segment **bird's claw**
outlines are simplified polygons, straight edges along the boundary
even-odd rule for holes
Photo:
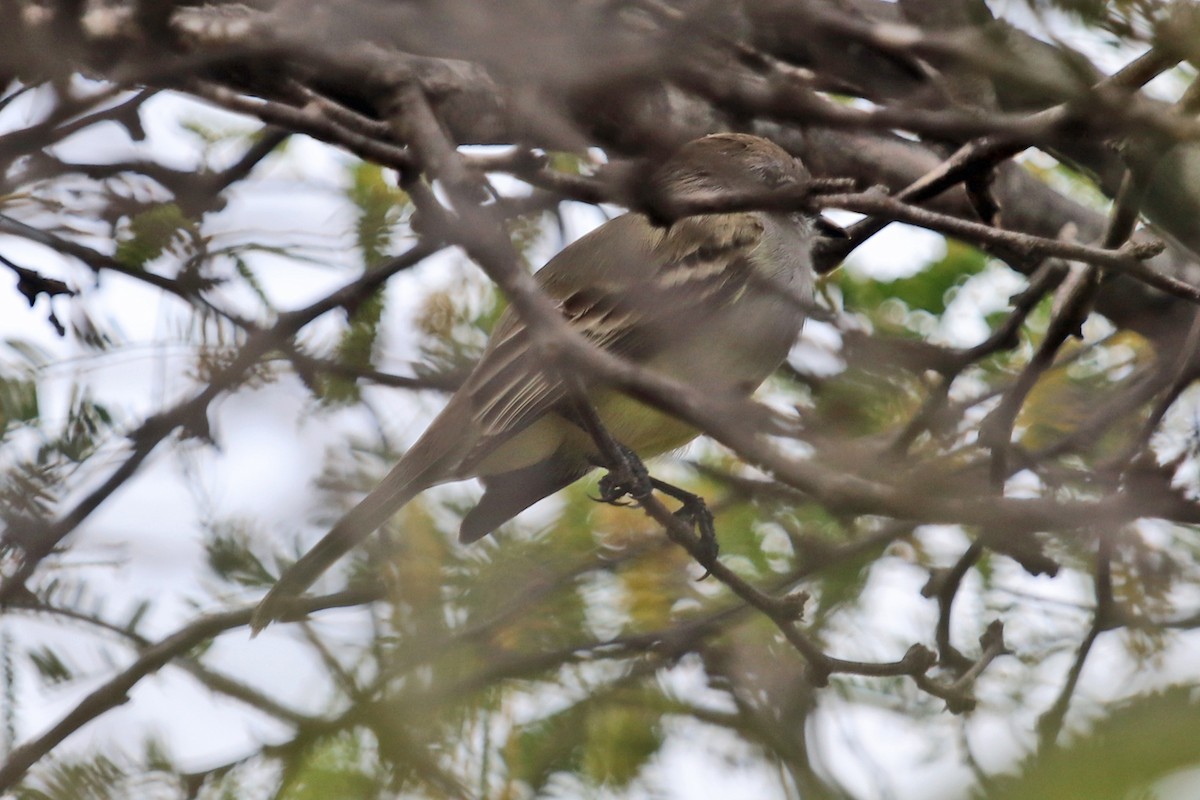
[[[698,580],[703,580],[711,574],[711,567],[717,560],[719,549],[713,517],[703,498],[652,478],[639,458],[632,451],[622,448],[623,463],[600,478],[598,485],[598,496],[594,500],[617,506],[630,506],[651,495],[655,487],[679,501],[683,505],[673,514],[696,534],[696,558],[705,568],[705,573]]]
[[[719,552],[719,544],[717,539],[713,517],[702,497],[694,495],[683,500],[683,505],[675,512],[675,516],[693,528],[698,536],[699,552],[696,559],[705,567],[705,573],[696,580],[703,580],[711,575],[711,569],[708,565],[716,562]]]
[[[648,473],[640,461],[634,457],[626,468],[611,471],[601,477],[598,485],[599,495],[595,500],[613,505],[628,506],[636,502],[627,502],[624,498],[630,498],[634,501],[649,496],[652,491],[652,484]]]

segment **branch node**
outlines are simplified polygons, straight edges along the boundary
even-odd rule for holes
[[[1143,261],[1151,259],[1159,255],[1165,251],[1166,245],[1164,241],[1157,239],[1152,239],[1148,240],[1131,241],[1118,250],[1122,254],[1139,261]]]
[[[789,593],[780,599],[779,604],[779,612],[781,617],[792,622],[799,621],[803,619],[805,605],[810,598],[809,592],[798,590]]]
[[[910,675],[924,675],[937,661],[937,654],[927,647],[918,643],[911,646],[900,661],[903,667]]]

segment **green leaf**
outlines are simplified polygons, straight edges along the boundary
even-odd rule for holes
[[[245,281],[247,286],[263,304],[269,310],[274,310],[273,306],[256,274],[247,261],[239,253],[231,253],[236,272]]]
[[[284,789],[278,796],[287,800],[326,800],[333,797],[342,800],[376,800],[380,795],[379,781],[370,768],[369,759],[358,736],[353,733],[344,733],[323,738],[304,750],[293,754],[297,760],[291,763],[292,771]]]
[[[62,484],[63,466],[59,460],[44,460],[37,463],[22,462],[0,474],[0,519],[10,525],[25,525],[31,520],[49,520],[59,497],[57,490]]]
[[[65,683],[73,680],[75,676],[74,672],[61,658],[58,653],[44,646],[35,650],[31,650],[28,655],[33,666],[45,682],[51,685]]]
[[[175,203],[165,203],[148,208],[130,219],[127,230],[119,237],[115,254],[116,260],[126,266],[141,270],[151,261],[157,258],[176,242],[187,241],[195,231],[195,224],[185,216]]]
[[[582,705],[574,705],[564,711],[523,727],[509,739],[505,753],[505,759],[511,776],[529,785],[537,795],[544,787],[555,772],[575,772],[579,767],[584,744],[586,707]]]
[[[16,378],[0,378],[0,431],[6,430],[15,423],[29,423],[37,420],[40,414],[38,387],[35,381]]]
[[[385,291],[381,288],[372,294],[355,308],[349,319],[349,326],[342,336],[337,346],[335,358],[340,364],[363,371],[372,367],[385,303]],[[352,376],[329,375],[323,384],[322,399],[330,404],[349,404],[359,401],[360,391],[357,382]]]
[[[383,168],[375,164],[360,162],[351,168],[351,183],[347,190],[347,197],[357,208],[356,231],[356,243],[363,255],[364,267],[370,267],[383,259],[390,244],[394,228],[410,205],[408,195],[400,189],[388,183],[384,176]]]
[[[1200,709],[1193,687],[1176,687],[1154,696],[1137,698],[1127,703],[1064,746],[1047,749],[1044,756],[1027,764],[1018,778],[1003,781],[987,794],[989,800],[1126,800],[1133,797],[1152,797],[1154,784],[1178,770],[1200,767]]]
[[[65,431],[53,444],[54,449],[72,462],[79,463],[90,457],[105,439],[104,435],[112,429],[114,419],[106,407],[93,401],[85,389],[77,390],[73,398]]]
[[[209,568],[221,579],[245,586],[256,587],[268,586],[274,583],[275,578],[252,551],[251,546],[253,542],[261,538],[231,522],[220,522],[214,524],[209,537],[205,542],[205,549]]]
[[[351,182],[345,193],[357,210],[355,229],[356,243],[363,256],[363,267],[368,268],[384,259],[391,245],[394,229],[410,205],[407,193],[387,183],[382,166],[361,162],[350,168]],[[372,366],[375,346],[379,337],[379,327],[385,307],[385,290],[381,288],[362,300],[350,310],[348,327],[337,345],[335,358],[342,364],[355,369],[367,369]],[[352,376],[333,375],[327,377],[320,389],[323,401],[335,404],[352,404],[360,399],[358,383]]]
[[[661,694],[636,692],[632,695],[592,698],[521,729],[509,741],[506,759],[510,772],[514,777],[530,785],[536,793],[544,787],[555,772],[567,772],[581,775],[594,783],[619,788],[629,786],[664,743],[661,727]]]
[[[126,791],[129,787],[123,786],[128,776],[126,770],[104,754],[90,758],[51,758],[40,764],[37,774],[23,783],[12,795],[17,800],[107,800],[128,797]]]
[[[582,175],[593,166],[591,161],[585,156],[567,151],[549,151],[547,155],[547,166],[554,171],[574,175]]]
[[[617,787],[625,787],[631,782],[662,745],[663,740],[658,713],[637,706],[604,706],[589,714],[586,726],[587,737],[582,765],[584,773],[597,782]]]

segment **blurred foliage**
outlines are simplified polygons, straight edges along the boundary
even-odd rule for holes
[[[1084,174],[1068,165],[1053,159],[1040,152],[1022,161],[1023,167],[1051,187],[1071,197],[1076,201],[1094,209],[1102,210],[1108,207],[1110,201],[1097,187],[1095,177]]]
[[[452,290],[431,292],[425,299],[416,317],[415,325],[423,335],[419,347],[419,359],[413,368],[419,376],[456,375],[465,376],[482,354],[487,334],[494,326],[499,316],[501,304],[498,294],[493,287],[465,280]]]
[[[945,254],[912,276],[888,281],[879,281],[845,270],[835,273],[832,279],[841,292],[846,307],[867,315],[882,332],[894,335],[915,335],[928,332],[921,330],[921,320],[939,317],[944,313],[955,289],[962,286],[970,276],[979,274],[987,266],[988,256],[976,249],[952,240],[947,240]]]
[[[1168,14],[1173,4],[1164,0],[1026,0],[1030,8],[1036,12],[1055,10],[1065,12],[1096,31],[1102,31],[1110,35],[1112,44],[1150,40],[1155,28]]]
[[[833,435],[840,434],[857,438],[869,436],[892,430],[915,412],[920,402],[923,386],[908,373],[887,374],[876,371],[851,368],[823,383],[815,397],[815,413],[821,424],[821,428]]]
[[[126,230],[118,236],[115,257],[121,263],[131,268],[142,269],[169,250],[187,244],[198,233],[195,223],[185,217],[179,206],[173,203],[164,203],[151,206],[133,215],[129,220]]]
[[[112,437],[117,423],[107,405],[97,402],[91,395],[91,387],[83,383],[72,383],[67,387],[66,408],[55,415],[45,416],[39,385],[50,363],[48,354],[27,342],[9,341],[0,351],[5,357],[0,362],[0,446],[9,444],[5,474],[0,482],[0,517],[12,531],[22,530],[30,521],[47,519],[60,496],[60,488],[66,478],[95,455]],[[10,535],[10,539],[21,540],[18,536]]]
[[[554,171],[572,175],[579,175],[588,174],[593,171],[594,165],[590,159],[585,156],[567,151],[552,151],[548,154],[547,165]]]
[[[521,781],[538,793],[547,787],[555,773],[576,773],[593,785],[618,789],[628,787],[662,746],[664,740],[661,729],[662,708],[667,705],[662,697],[646,691],[630,693],[619,691],[611,694],[606,692],[516,729],[504,753],[505,763],[514,778]]]
[[[6,430],[12,426],[35,421],[40,414],[37,381],[16,377],[0,377],[0,431]]]
[[[355,242],[361,254],[363,270],[368,270],[382,262],[391,248],[398,226],[412,208],[406,193],[388,182],[381,166],[359,161],[350,170],[350,183],[345,194],[355,209]],[[364,299],[348,312],[348,325],[336,347],[334,358],[340,364],[351,369],[368,369],[372,367],[385,306],[386,289],[381,288]],[[328,403],[344,405],[355,402],[360,398],[358,383],[354,378],[341,375],[329,375],[324,383],[322,399]]]
[[[1194,687],[1181,686],[1126,702],[1103,717],[1090,722],[1085,729],[1067,737],[1067,742],[1022,765],[1020,776],[997,781],[982,797],[992,800],[1122,800],[1157,797],[1156,784],[1177,771],[1200,769],[1200,709]]]
[[[733,614],[729,590],[711,581],[698,582],[694,564],[638,512],[593,502],[594,479],[559,492],[556,511],[535,522],[515,523],[470,549],[452,542],[466,503],[460,490],[425,496],[410,504],[328,584],[382,581],[388,599],[370,616],[375,634],[367,643],[323,642],[318,624],[307,635],[329,668],[332,721],[261,757],[279,769],[277,798],[452,797],[452,784],[486,797],[637,796],[646,791],[678,717],[721,730],[753,746],[754,759],[790,787],[807,779],[803,733],[814,702],[799,658],[761,615]],[[810,569],[805,625],[816,641],[836,637],[861,614],[874,567],[892,547],[926,571],[944,558],[914,533],[829,561],[830,552],[877,531],[871,521],[836,518],[818,504],[790,496],[744,494],[731,479],[752,477],[733,457],[707,446],[673,482],[708,499],[715,512],[724,562],[758,585],[793,585],[789,576]],[[831,441],[888,437],[917,414],[930,387],[925,377],[891,364],[867,361],[811,381],[772,384],[775,399],[803,407],[808,423]],[[1047,372],[1034,387],[1017,423],[1018,442],[1029,450],[1047,446],[1079,429],[1101,404],[1116,396],[1153,355],[1139,339],[1121,334],[1070,344],[1063,365]],[[905,279],[883,281],[844,272],[830,279],[846,312],[858,315],[884,340],[923,341],[940,331],[958,291],[996,266],[977,250],[951,242],[943,255]],[[491,285],[464,270],[462,280],[426,294],[417,310],[418,375],[460,375],[475,361],[505,305]],[[62,468],[89,460],[112,433],[114,413],[79,386],[70,396],[66,425],[41,439],[40,463],[60,466],[9,485],[42,517],[53,506]],[[270,524],[228,516],[206,522],[204,557],[221,593],[263,588],[299,551],[269,552]],[[359,165],[347,189],[364,270],[387,256],[395,238],[406,232],[407,198],[377,168]],[[1122,603],[1142,614],[1166,614],[1174,587],[1190,573],[1156,561],[1156,550],[1130,528],[1113,562],[1115,590]],[[131,784],[132,769],[101,759],[41,766],[18,800],[116,797]],[[332,457],[314,505],[331,519],[376,482],[397,457],[389,450],[350,443]],[[0,409],[8,432],[43,425],[37,375],[45,360],[29,349],[0,372]],[[1046,298],[1027,320],[1016,348],[991,355],[968,372],[977,394],[1001,390],[1015,379],[1044,335],[1054,299]],[[371,369],[381,340],[387,303],[381,290],[351,309],[333,355],[344,367]],[[142,266],[182,240],[182,220],[165,210],[132,225],[124,257]],[[256,796],[242,768],[228,767],[190,777],[200,799]],[[68,684],[80,671],[59,650],[46,646],[29,653],[30,663],[48,684]],[[1050,768],[1034,764],[1000,797],[1105,796],[1053,794]],[[887,705],[909,690],[899,679],[862,690],[856,679],[834,679],[836,690]],[[355,379],[338,376],[320,382],[321,400],[347,408],[361,402]],[[510,232],[521,253],[529,253],[553,218],[540,214],[513,224]],[[226,253],[254,298],[271,305],[247,257]],[[973,571],[987,592],[1001,585],[995,554],[985,554]],[[1166,640],[1142,636],[1127,640],[1128,651],[1147,660],[1161,654]],[[120,621],[125,630],[137,630],[152,604],[139,602]],[[1114,429],[1099,453],[1113,454],[1126,444],[1129,430]],[[87,605],[63,583],[53,595],[67,607]],[[1151,782],[1168,761],[1161,759],[1126,783]],[[229,348],[212,346],[210,371],[229,359]],[[887,632],[879,638],[884,648],[903,647],[903,634]],[[1085,569],[1090,552],[1081,545],[1069,561]],[[679,674],[697,687],[681,694],[670,683]],[[204,659],[211,641],[191,653]]]
[[[355,229],[355,242],[361,253],[364,268],[370,268],[385,258],[396,233],[396,227],[411,210],[411,202],[406,193],[388,180],[382,167],[366,162],[357,162],[350,169],[350,182],[345,194],[356,210]]]
[[[338,363],[351,368],[368,369],[372,367],[375,348],[385,304],[385,291],[381,289],[360,303],[349,316],[348,326],[337,346],[335,356]],[[347,404],[359,400],[359,389],[356,379],[335,375],[329,377],[325,385],[324,401],[336,404]]]
[[[280,800],[326,800],[330,798],[344,798],[348,800],[372,800],[383,796],[380,776],[371,772],[367,763],[371,759],[359,736],[343,734],[319,739],[304,750],[301,758],[288,758],[291,768],[285,774]]]
[[[277,576],[272,574],[253,551],[254,544],[262,539],[262,533],[239,525],[230,519],[213,522],[204,543],[209,567],[217,577],[225,581],[249,587],[263,587],[272,584]]]
[[[15,789],[10,796],[15,800],[120,800],[133,797],[143,800],[164,800],[183,797],[187,780],[159,742],[151,737],[142,743],[142,752],[137,755],[123,753],[49,758],[43,763],[36,776]]]
[[[232,798],[561,797],[640,797],[661,794],[661,762],[692,730],[720,730],[750,753],[704,765],[714,771],[747,764],[776,782],[779,797],[846,797],[821,777],[829,730],[814,723],[819,702],[852,716],[886,710],[922,724],[943,708],[904,680],[834,676],[827,696],[812,687],[802,659],[765,615],[747,612],[725,585],[699,578],[696,564],[635,509],[595,503],[595,478],[569,486],[543,507],[468,549],[453,538],[477,488],[441,487],[409,504],[314,590],[380,585],[385,601],[290,627],[294,647],[325,670],[301,712],[275,706],[271,686],[243,686],[195,668],[188,673],[218,697],[233,697],[287,727],[286,741],[203,772],[186,772],[151,741],[139,757],[91,755],[43,760],[13,794],[16,800],[99,800],[112,797]],[[802,417],[801,441],[814,463],[838,464],[871,453],[862,471],[902,475],[913,453],[953,469],[988,466],[978,454],[978,423],[1030,365],[1060,298],[1048,294],[1037,303],[1011,343],[962,368],[920,437],[893,449],[902,432],[926,411],[941,373],[888,356],[919,345],[951,355],[967,347],[951,313],[971,289],[994,290],[1008,269],[974,247],[947,240],[945,252],[904,278],[885,280],[845,269],[824,280],[824,310],[833,331],[865,330],[885,355],[860,358],[830,345],[837,367],[773,382],[763,394]],[[802,589],[811,596],[797,625],[819,646],[848,657],[895,659],[914,641],[930,644],[936,600],[920,596],[988,526],[938,526],[919,519],[884,520],[871,509],[831,512],[817,497],[782,489],[709,442],[692,450],[692,466],[669,476],[713,508],[724,565],[772,595]],[[73,507],[64,501],[129,449],[124,437],[151,422],[106,399],[100,379],[58,364],[32,344],[10,341],[0,353],[0,512],[5,560]],[[346,265],[286,244],[220,242],[180,204],[138,198],[113,200],[102,215],[116,230],[114,256],[128,271],[176,276],[186,297],[236,299],[237,313],[258,314],[250,326],[199,301],[171,331],[196,363],[179,381],[202,384],[237,357],[241,345],[293,304],[268,293],[271,256],[335,271]],[[1086,496],[1111,477],[1152,409],[1135,389],[1159,363],[1147,340],[1099,325],[1066,345],[1029,391],[1012,432],[1014,463],[1080,435],[1088,445],[1027,474],[1044,496]],[[1131,681],[1106,687],[1120,702],[1084,697],[1060,741],[1001,780],[979,773],[981,798],[1148,797],[1164,774],[1200,764],[1195,692],[1182,687],[1153,696]],[[1019,639],[1019,663],[981,691],[983,711],[1020,727],[1055,688],[1031,668],[1076,648],[1079,628],[1051,628],[1053,612],[1086,618],[1098,541],[1108,537],[1114,600],[1133,618],[1170,619],[1200,580],[1196,528],[1134,523],[1047,541],[1046,548],[1078,585],[1060,605],[1039,596]],[[313,494],[294,498],[312,525],[285,531],[279,519],[225,515],[209,506],[190,443],[170,452],[205,513],[201,524],[206,594],[180,590],[195,613],[224,612],[259,595],[312,537],[377,483],[397,459],[394,443],[360,434],[334,443]],[[463,376],[505,310],[505,299],[472,267],[450,263],[444,286],[416,286],[414,372],[418,378]],[[394,305],[384,288],[362,298],[310,342],[341,369],[296,368],[318,400],[364,426],[375,422],[359,388],[389,341]],[[158,623],[159,598],[133,599],[114,610],[92,589],[86,564],[56,557],[54,575],[29,589],[41,608],[130,648],[124,660],[101,655],[113,670],[138,657]],[[350,163],[339,197],[349,213],[355,275],[377,268],[410,236],[411,201],[382,166]],[[1014,560],[995,549],[969,565],[956,625],[967,629],[995,610],[1015,608]],[[1160,3],[1030,2],[1036,12],[1065,12],[1113,35],[1144,36]],[[48,693],[68,691],[96,670],[56,640],[18,651]],[[116,326],[75,298],[57,298],[73,308],[70,339],[100,367],[127,345]],[[1107,203],[1092,178],[1047,157],[1023,162],[1028,172],[1095,209]],[[1148,626],[1111,633],[1128,665],[1152,665],[1177,639]],[[561,218],[542,212],[513,218],[507,233],[528,267]],[[210,174],[227,149],[258,134],[189,123],[202,148],[196,170]],[[241,386],[275,385],[290,373],[285,342]],[[982,329],[996,331],[1013,311],[1004,297],[987,297],[977,310]],[[210,637],[186,652],[191,665],[212,666],[227,641]],[[587,157],[554,151],[548,165],[572,176],[593,171]],[[928,618],[916,623],[891,609],[897,585]],[[920,744],[940,757],[957,743],[936,731]],[[398,390],[393,413],[405,431],[416,415]],[[1172,461],[1180,476],[1200,455],[1194,440]],[[954,734],[970,745],[975,719],[966,716]],[[869,749],[892,747],[892,719]],[[896,584],[882,593],[872,584],[885,567]],[[207,438],[206,416],[182,433]],[[933,675],[957,678],[945,663]]]
[[[450,775],[464,776],[496,798],[559,797],[568,784],[602,796],[635,795],[669,739],[672,719],[682,714],[755,743],[761,762],[799,782],[794,725],[809,713],[812,695],[796,677],[799,658],[779,641],[778,631],[758,615],[721,617],[731,598],[719,584],[697,583],[691,561],[636,512],[593,502],[595,483],[587,480],[560,493],[558,510],[542,525],[514,525],[470,549],[451,544],[458,519],[468,506],[454,492],[410,503],[347,570],[350,582],[382,580],[387,591],[386,613],[374,618],[380,634],[371,644],[338,652],[339,683],[360,704],[326,731],[301,736],[271,757],[281,766],[279,798],[447,796]],[[680,485],[709,499],[715,511],[725,562],[760,584],[822,561],[832,548],[870,533],[872,528],[833,517],[818,504],[738,494],[724,478],[742,471],[735,459],[706,447]],[[1102,398],[1117,392],[1137,365],[1152,356],[1136,338],[1112,337],[1070,345],[1068,363],[1045,374],[1030,395],[1017,425],[1022,446],[1040,448],[1077,429]],[[781,383],[772,390],[805,405],[825,436],[858,439],[889,434],[917,413],[928,387],[921,379],[891,365],[853,364],[811,387]],[[885,336],[919,340],[940,323],[957,291],[989,266],[982,253],[951,243],[943,256],[908,278],[884,282],[844,274],[834,278],[847,311],[863,315]],[[453,290],[429,292],[415,321],[422,335],[420,370],[433,374],[460,373],[473,362],[504,304],[488,283],[467,280]],[[251,519],[210,521],[204,545],[211,575],[228,588],[265,587],[290,559],[264,551],[262,527]],[[808,583],[807,626],[818,638],[856,612],[885,543],[820,568]],[[1115,588],[1122,601],[1142,613],[1163,613],[1177,579],[1132,530],[1114,563]],[[703,697],[676,698],[661,679],[675,661],[669,651],[623,651],[611,642],[707,624],[710,617],[721,621],[698,642]],[[371,170],[360,170],[352,191],[364,256],[383,257],[407,202]],[[131,777],[109,760],[39,770],[39,799],[116,796]],[[112,423],[112,414],[82,393],[73,396],[69,424],[49,443],[65,459],[87,459]],[[322,478],[332,515],[372,485],[396,455],[363,451]],[[385,298],[378,292],[354,310],[336,349],[342,364],[370,367],[379,339]],[[1032,314],[1017,350],[999,353],[974,368],[985,385],[1003,387],[1023,367],[1046,328],[1049,298]],[[35,355],[9,373],[0,400],[10,427],[39,424]],[[198,780],[202,798],[245,797],[239,771],[219,770]],[[29,655],[47,682],[70,682],[77,673],[48,646]],[[1037,787],[1053,773],[1038,765],[1017,780],[1025,788],[1004,797],[1079,797]],[[326,381],[324,400],[349,406],[359,399],[352,381]],[[542,220],[512,230],[523,251],[537,241]],[[995,557],[987,554],[975,568],[986,586],[993,586]],[[939,559],[911,537],[912,558],[930,566]],[[1150,659],[1164,644],[1143,638],[1128,645]],[[127,619],[133,631],[149,606],[141,603]],[[1122,447],[1125,434],[1115,430],[1107,453]],[[1150,781],[1159,774],[1150,770],[1133,777]],[[483,750],[464,752],[469,741]]]
[[[58,652],[48,647],[44,647],[31,651],[28,655],[30,662],[44,681],[51,684],[68,682],[74,679],[74,671],[65,664]]]
[[[121,786],[128,774],[112,760],[104,756],[98,756],[89,759],[65,760],[46,765],[38,780],[23,786],[15,795],[16,800],[61,800],[65,798],[76,798],[80,800],[108,800],[124,796]]]

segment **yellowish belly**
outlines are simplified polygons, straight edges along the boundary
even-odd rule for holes
[[[605,392],[593,398],[593,403],[602,422],[615,440],[647,458],[682,447],[697,436],[697,430],[670,415],[616,392]],[[496,449],[476,466],[474,473],[483,476],[511,471],[543,461],[561,449],[580,454],[581,459],[597,454],[595,443],[586,432],[559,416],[551,414],[534,423]]]
[[[693,427],[670,415],[651,406],[646,405],[618,392],[607,392],[593,399],[598,415],[613,438],[647,458],[682,447],[698,435],[698,431]],[[589,440],[589,450],[594,450]]]

